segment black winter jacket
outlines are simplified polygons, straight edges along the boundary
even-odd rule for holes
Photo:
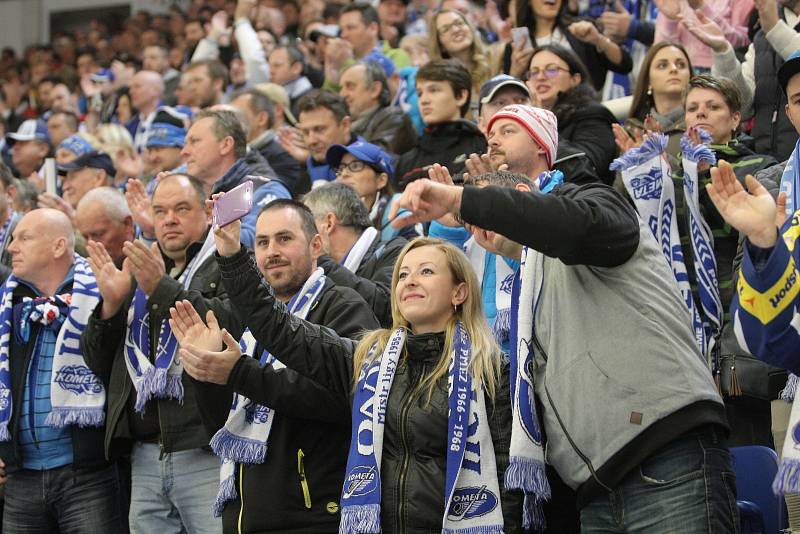
[[[434,335],[410,335],[404,350],[405,356],[397,371],[388,400],[383,459],[381,468],[383,533],[425,533],[440,532],[444,508],[444,485],[447,438],[447,378],[441,380],[428,405],[424,392],[418,391],[419,378],[441,358],[443,336]],[[275,299],[272,290],[260,275],[254,262],[243,249],[234,256],[218,259],[226,287],[239,312],[250,317],[249,324],[256,339],[276,354],[282,354],[282,361],[297,372],[319,383],[342,402],[351,403],[353,384],[353,355],[356,342],[339,337],[334,331],[299,319],[288,313],[284,305]],[[501,382],[493,399],[487,399],[487,408],[495,451],[500,489],[507,464],[511,422],[508,364],[501,370]],[[521,532],[521,509],[522,495],[501,490],[506,533]],[[330,417],[333,413],[319,405],[320,414]]]
[[[23,345],[15,341],[15,337],[12,332],[9,348],[9,365],[11,389],[11,401],[12,409],[8,429],[11,437],[10,441],[0,442],[0,457],[6,466],[6,472],[11,473],[21,468],[21,455],[18,430],[26,378],[32,355],[42,325],[31,321],[29,341]],[[105,427],[89,427],[81,428],[73,424],[70,428],[73,457],[72,466],[76,468],[106,466],[107,462],[103,450],[103,438]],[[21,282],[13,292],[12,303],[17,304],[25,297],[35,298],[39,296],[31,287]],[[72,283],[59,288],[58,293],[71,293]]]
[[[466,159],[473,153],[482,154],[486,152],[487,146],[486,139],[474,123],[464,120],[459,120],[427,128],[414,148],[400,156],[396,166],[392,184],[395,191],[402,191],[408,183],[421,178],[427,178],[429,167],[435,163],[439,163],[447,168],[452,176],[464,172]]]
[[[587,85],[583,84],[560,94],[556,103],[552,110],[558,120],[559,145],[565,140],[571,142],[573,146],[585,152],[594,165],[597,172],[602,181],[609,185],[613,182],[614,174],[608,169],[617,153],[617,149],[611,125],[617,121],[608,109],[599,102],[593,89]]]
[[[132,290],[127,300],[116,315],[108,320],[100,320],[100,304],[93,313],[81,337],[81,346],[87,364],[104,383],[108,394],[108,411],[106,421],[105,448],[107,456],[127,452],[135,438],[136,429],[154,430],[163,451],[168,453],[208,446],[211,435],[206,431],[197,406],[194,383],[185,372],[182,376],[184,395],[183,403],[172,399],[152,399],[146,403],[144,415],[136,414],[132,408],[136,393],[126,367],[124,351],[127,313],[134,294]],[[169,309],[178,300],[188,299],[203,318],[209,308],[234,336],[240,335],[243,329],[238,323],[220,281],[218,267],[213,258],[208,258],[197,270],[187,290],[175,279],[165,274],[147,302],[150,324],[150,347],[156,348],[160,325],[169,318]],[[195,243],[190,248],[190,254],[197,253],[202,243]]]
[[[233,368],[226,387],[196,382],[199,406],[211,434],[222,427],[227,419],[234,391],[252,400],[273,408],[277,413],[270,433],[264,464],[237,465],[237,498],[227,503],[223,512],[223,528],[225,533],[283,533],[336,532],[340,521],[339,499],[342,488],[350,439],[350,407],[347,399],[335,396],[328,389],[290,369],[275,370],[272,366],[261,366],[256,358],[242,357]],[[307,320],[331,329],[341,336],[356,338],[365,330],[377,328],[378,324],[368,305],[351,289],[337,286],[328,278],[316,305],[310,310]],[[268,310],[260,308],[252,312],[239,313],[252,328]],[[258,343],[255,354],[261,354],[264,345]],[[275,352],[280,361],[282,352]]]
[[[318,259],[318,265],[323,268],[327,276],[338,285],[352,288],[361,295],[371,307],[382,327],[390,327],[392,322],[391,313],[391,280],[396,259],[408,241],[402,237],[396,237],[388,242],[382,242],[378,234],[368,249],[355,273],[351,272],[329,256],[323,256]]]

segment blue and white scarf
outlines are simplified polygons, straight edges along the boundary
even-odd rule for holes
[[[224,426],[211,438],[210,445],[215,454],[222,460],[220,471],[220,486],[212,510],[215,517],[220,517],[227,501],[235,499],[237,495],[235,479],[236,463],[253,464],[263,463],[267,452],[267,443],[276,412],[271,408],[255,402],[234,392],[233,400],[228,418]],[[326,279],[322,268],[317,268],[294,297],[288,303],[289,312],[301,319],[305,320],[321,295]],[[246,329],[239,343],[243,354],[254,358],[256,347],[256,341],[251,332]],[[271,365],[275,370],[285,369],[284,365],[265,349],[259,359],[261,366]]]
[[[494,303],[496,311],[495,319],[492,324],[492,329],[495,340],[501,345],[509,339],[511,316],[511,294],[515,271],[503,257],[488,252],[475,241],[474,237],[470,237],[464,244],[464,251],[482,285],[489,282],[493,277],[494,285]]]
[[[780,392],[781,399],[788,403],[792,403],[788,428],[792,430],[787,433],[783,446],[780,465],[773,483],[773,491],[777,494],[788,494],[800,493],[800,450],[796,447],[796,443],[800,443],[800,402],[796,393],[800,377],[790,372],[785,388]],[[800,141],[798,141],[788,160],[781,179],[780,191],[786,193],[786,213],[789,218],[800,205]]]
[[[51,380],[51,400],[52,410],[45,421],[49,426],[62,427],[69,425],[88,426],[103,426],[105,418],[105,390],[102,383],[86,365],[80,347],[80,336],[100,299],[100,294],[92,271],[87,261],[75,254],[73,288],[68,313],[58,333],[54,353]],[[13,324],[12,294],[20,282],[12,273],[3,286],[0,296],[0,441],[9,441],[11,437],[8,429],[12,408],[11,382],[9,362],[10,346],[12,331],[22,326]]]
[[[701,300],[701,310],[695,304],[687,272],[677,224],[675,195],[670,166],[662,155],[666,149],[668,137],[661,134],[653,134],[639,147],[630,150],[612,162],[611,170],[620,170],[626,188],[640,215],[647,223],[658,243],[675,277],[679,289],[689,312],[695,339],[711,370],[715,372],[716,364],[713,360],[715,340],[722,322],[722,310],[716,273],[712,235],[699,213],[697,164],[700,160],[715,163],[713,152],[706,147],[694,147],[687,139],[682,141],[684,165],[684,197],[689,210],[689,221],[694,264]]]
[[[172,332],[167,321],[162,322],[159,333],[158,344],[155,350],[155,366],[150,361],[150,319],[148,309],[148,298],[141,288],[137,288],[127,316],[127,327],[125,337],[125,360],[127,369],[137,394],[135,408],[138,413],[143,412],[147,401],[153,398],[173,398],[182,402],[184,393],[181,379],[183,369],[177,356],[177,341]],[[200,250],[187,265],[178,280],[187,291],[196,271],[215,251],[213,232],[209,231]]]
[[[448,380],[448,433],[445,484],[445,508],[441,533],[446,534],[499,534],[503,532],[503,519],[493,445],[487,418],[483,388],[474,384],[470,366],[472,360],[471,343],[461,323],[456,326]],[[403,328],[392,333],[380,358],[368,358],[361,367],[353,403],[352,437],[341,501],[342,507],[340,534],[376,534],[381,532],[381,479],[380,472],[388,396],[407,334]],[[373,347],[371,355],[378,349]]]
[[[377,229],[373,227],[367,227],[362,233],[354,245],[350,249],[342,261],[342,265],[352,273],[356,273],[366,253],[379,233]]]
[[[505,474],[505,485],[507,489],[516,489],[524,491],[523,524],[524,529],[542,530],[544,526],[543,502],[550,498],[550,489],[546,474],[543,437],[535,400],[534,379],[530,372],[533,367],[534,354],[535,316],[543,281],[543,256],[524,247],[522,252],[520,268],[515,276],[511,298],[512,306],[510,338],[510,345],[512,420],[509,466]]]

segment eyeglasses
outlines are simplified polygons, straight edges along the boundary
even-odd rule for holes
[[[466,23],[461,19],[459,18],[449,24],[447,24],[438,29],[439,35],[445,35],[454,29],[459,28],[466,26]]]
[[[345,169],[349,172],[355,173],[359,172],[370,166],[368,164],[362,161],[358,160],[354,160],[346,164],[341,164],[335,171],[336,176],[341,175]]]
[[[560,71],[569,72],[569,69],[561,67],[557,65],[553,64],[549,64],[542,69],[535,67],[531,68],[528,73],[529,78],[534,78],[538,77],[540,73],[544,73],[545,77],[550,78],[554,78],[558,75]]]

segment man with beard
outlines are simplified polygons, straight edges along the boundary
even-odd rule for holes
[[[265,350],[259,341],[247,353],[256,357],[241,357],[229,350],[222,359],[208,353],[198,354],[180,351],[185,370],[197,380],[208,383],[199,388],[198,401],[207,421],[214,422],[213,430],[221,429],[212,441],[212,447],[224,459],[221,489],[230,481],[236,489],[235,493],[219,497],[214,507],[222,514],[224,531],[292,533],[336,532],[340,519],[338,502],[344,476],[349,440],[349,428],[333,422],[309,423],[307,418],[318,414],[317,406],[330,407],[331,421],[346,420],[350,408],[331,395],[325,387],[267,358],[260,361]],[[312,214],[306,206],[291,200],[275,200],[262,209],[256,224],[255,260],[262,274],[279,300],[310,322],[326,326],[342,336],[354,338],[366,330],[378,327],[378,322],[366,302],[352,289],[336,285],[315,265],[324,248]],[[232,396],[235,392],[252,420],[273,418],[263,445],[266,451],[262,459],[234,460],[222,438],[216,448],[218,435],[235,442],[229,417]],[[257,330],[262,318],[255,316],[243,321],[253,330],[252,337],[259,339]],[[175,331],[183,347],[195,337],[176,326]],[[222,344],[219,327],[212,318],[209,325]],[[273,354],[279,363],[281,354]],[[254,261],[247,254],[244,261]],[[307,306],[299,305],[307,298]]]
[[[227,68],[217,60],[198,60],[188,65],[183,75],[188,78],[183,96],[185,105],[201,109],[222,103],[223,94],[227,85],[228,75]]]

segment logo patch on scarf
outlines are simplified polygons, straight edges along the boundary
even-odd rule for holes
[[[363,496],[374,491],[377,487],[377,470],[373,467],[357,466],[349,473],[346,479],[346,488],[343,497],[346,498]]]
[[[514,275],[512,274],[507,276],[501,283],[499,289],[503,292],[507,294],[511,294],[514,277]]]
[[[84,366],[76,365],[70,365],[64,367],[56,373],[53,381],[63,389],[71,392],[76,395],[85,394],[97,394],[102,392],[103,388],[100,382],[90,369]]]
[[[4,410],[7,409],[10,403],[11,396],[11,392],[10,388],[0,386],[0,410]]]
[[[454,521],[466,520],[487,514],[494,510],[497,506],[498,500],[494,493],[486,489],[486,486],[478,487],[473,486],[457,489],[454,491],[448,514],[448,519]]]
[[[662,187],[662,177],[661,168],[654,167],[649,170],[648,174],[635,177],[630,180],[634,198],[643,200],[656,199],[660,198]]]
[[[248,424],[251,424],[255,422],[261,424],[266,423],[270,410],[269,408],[252,401],[248,401],[248,402],[244,409],[245,411],[245,419]]]

